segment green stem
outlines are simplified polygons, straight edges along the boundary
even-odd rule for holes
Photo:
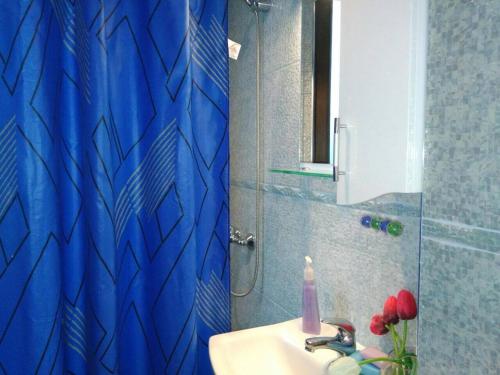
[[[402,352],[406,352],[406,348],[408,332],[408,321],[406,320],[404,320],[403,325],[403,343]]]
[[[416,355],[413,359],[412,364],[413,364],[412,369],[410,375],[417,375],[418,371],[418,363]]]
[[[398,360],[400,359],[396,359],[385,357],[376,357],[378,358],[373,358],[360,361],[358,364],[360,367],[364,365],[376,362],[390,362],[398,364],[402,364],[402,361]]]
[[[397,357],[401,356],[400,355],[400,350],[399,339],[397,333],[393,324],[386,325],[389,330],[391,334],[393,341],[394,351]]]

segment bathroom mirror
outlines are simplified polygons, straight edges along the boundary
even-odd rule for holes
[[[333,180],[337,185],[337,204],[352,204],[361,202],[389,193],[410,193],[421,192],[422,177],[426,43],[426,1],[416,0],[387,0],[387,3],[370,0],[302,0],[301,19],[302,128],[300,162],[302,170],[330,172]]]
[[[303,127],[301,157],[302,168],[317,168],[322,166],[325,170],[332,170],[328,165],[332,163],[334,152],[334,141],[331,129],[332,119],[338,116],[338,93],[340,18],[340,3],[330,0],[303,0],[302,5],[301,65],[302,75],[302,85]]]

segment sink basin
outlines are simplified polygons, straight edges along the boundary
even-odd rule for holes
[[[323,323],[319,335],[304,334],[301,330],[301,319],[296,319],[277,324],[216,335],[210,338],[209,345],[210,360],[216,375],[302,375],[306,374],[313,375],[320,375],[325,374],[329,364],[340,355],[334,351],[326,349],[318,349],[313,353],[307,352],[304,348],[304,342],[306,338],[316,336],[333,336],[337,335],[337,329]]]

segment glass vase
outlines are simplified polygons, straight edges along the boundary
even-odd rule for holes
[[[403,364],[391,363],[391,365],[385,368],[381,371],[381,375],[417,375],[418,364],[416,354],[415,348],[407,348],[405,355],[403,357]],[[389,353],[389,357],[396,358],[393,352]]]
[[[412,370],[413,369],[406,368],[401,365],[397,364],[391,364],[391,365],[385,368],[381,371],[381,375],[410,375]]]

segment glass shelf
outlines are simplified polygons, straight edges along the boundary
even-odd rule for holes
[[[269,170],[272,173],[286,174],[304,176],[323,178],[332,178],[332,174],[330,173],[321,172],[294,168],[274,168]]]

